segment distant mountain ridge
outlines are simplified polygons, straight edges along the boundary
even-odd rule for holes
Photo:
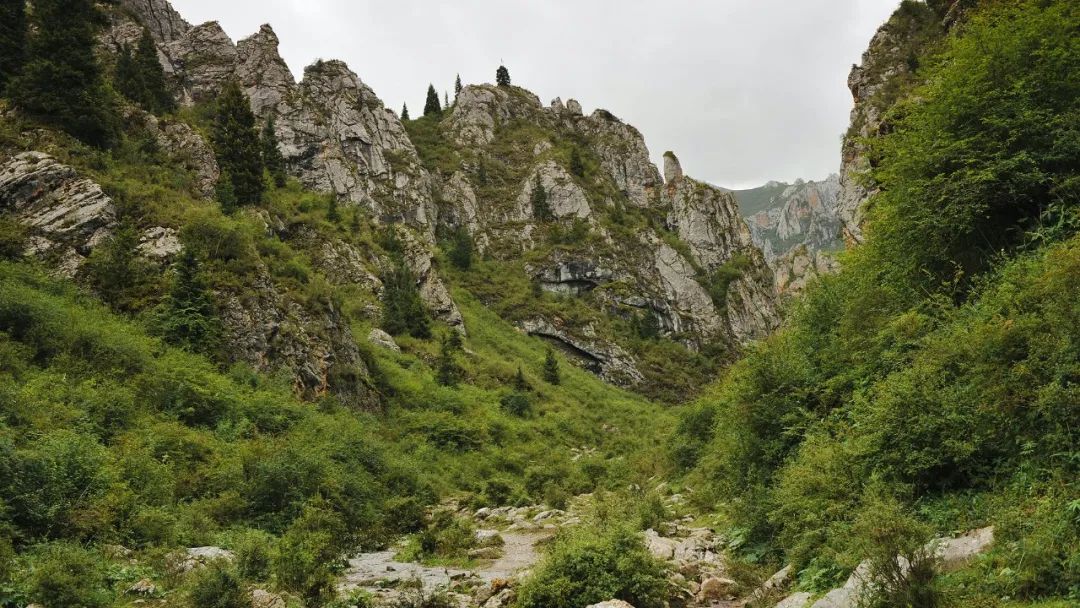
[[[834,174],[821,181],[796,180],[793,184],[771,181],[757,188],[733,191],[750,229],[753,242],[762,250],[767,262],[773,268],[778,292],[784,294],[801,291],[812,276],[834,270],[835,263],[829,254],[844,248],[842,222],[836,208],[841,190],[840,177]]]

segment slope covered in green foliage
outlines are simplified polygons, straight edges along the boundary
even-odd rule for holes
[[[947,534],[986,525],[997,525],[997,549],[977,566],[977,573],[927,584],[964,605],[994,606],[1000,598],[1080,598],[1080,332],[1080,213],[1080,38],[1080,7],[1071,1],[982,2],[934,54],[920,57],[919,86],[888,113],[888,133],[872,142],[875,157],[873,177],[883,190],[870,201],[866,244],[844,255],[842,272],[821,281],[798,303],[786,327],[739,362],[684,417],[671,445],[675,460],[711,491],[697,496],[703,506],[722,505],[745,559],[795,563],[803,587],[820,590],[841,581],[866,556],[895,554],[926,541],[932,533]]]

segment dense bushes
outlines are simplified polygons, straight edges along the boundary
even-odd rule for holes
[[[666,605],[669,592],[665,565],[652,555],[634,529],[621,522],[596,522],[586,528],[565,532],[557,539],[547,555],[521,587],[517,605],[522,608],[570,608],[589,605],[618,598],[640,608],[660,608]]]
[[[795,307],[789,325],[734,366],[698,407],[688,411],[670,448],[677,461],[709,482],[698,502],[722,499],[749,556],[791,560],[801,570],[804,586],[821,587],[836,583],[865,557],[906,554],[925,533],[906,519],[912,512],[933,523],[938,534],[1011,519],[1010,513],[1068,511],[1063,495],[1076,492],[1079,401],[1080,237],[1075,236],[1079,196],[1075,159],[1080,50],[1072,33],[1080,24],[1080,10],[1071,2],[986,3],[945,44],[940,57],[923,57],[918,94],[889,113],[889,131],[874,143],[874,177],[885,189],[871,201],[866,243],[845,256],[842,273],[819,281]],[[1075,562],[1062,556],[1080,551],[1080,535],[1049,518],[1039,523],[1062,534],[1056,543],[1040,535],[1037,526],[1002,525],[1016,544],[1000,544],[994,559],[1000,572],[979,584],[1020,598],[1075,594],[1079,588]],[[931,605],[934,586],[924,579],[920,591],[896,586],[893,599],[921,592],[917,605]],[[883,504],[900,504],[892,521],[882,520]]]

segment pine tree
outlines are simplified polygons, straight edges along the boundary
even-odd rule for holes
[[[138,100],[147,110],[159,115],[174,110],[176,106],[175,102],[166,85],[164,71],[159,59],[157,46],[149,29],[144,28],[134,54],[134,60],[142,86],[142,98]]]
[[[450,107],[450,103],[449,99],[448,92],[444,91],[444,99],[443,108],[449,109]]]
[[[25,0],[0,0],[0,95],[6,86],[21,70],[25,57],[28,27]]]
[[[585,166],[579,151],[575,146],[571,151],[570,168],[572,174],[580,178],[584,178],[585,174]]]
[[[137,309],[142,290],[150,274],[145,262],[138,254],[139,236],[130,225],[125,225],[119,227],[110,238],[101,245],[95,248],[85,265],[85,271],[94,290],[103,301],[116,310],[127,312],[133,312]]]
[[[461,349],[461,342],[460,335],[455,331],[451,331],[448,336],[444,337],[441,344],[439,356],[437,362],[437,380],[440,385],[450,387],[456,386],[460,381],[463,371],[457,363],[455,357],[455,353]]]
[[[139,72],[130,48],[126,43],[121,46],[115,65],[113,77],[115,89],[130,100],[139,103],[143,96],[143,85],[139,76]]]
[[[511,85],[511,81],[510,74],[507,68],[501,65],[497,70],[496,77],[496,83],[498,86],[507,87]]]
[[[407,266],[402,259],[398,258],[394,262],[392,269],[384,275],[382,299],[383,309],[381,326],[384,330],[393,335],[408,334],[417,338],[426,339],[431,337],[430,322],[425,308],[420,298],[415,275]]]
[[[448,256],[452,264],[460,270],[469,270],[472,264],[474,244],[471,236],[465,228],[459,228],[454,231]]]
[[[218,345],[219,327],[211,294],[201,272],[199,260],[192,249],[186,247],[174,266],[172,287],[159,313],[159,326],[163,339],[169,343],[198,353],[211,354]]]
[[[270,116],[267,120],[260,139],[262,159],[263,165],[268,172],[275,186],[280,189],[287,184],[287,176],[284,158],[279,147],[274,118]]]
[[[247,98],[235,82],[230,82],[222,90],[217,101],[212,129],[213,146],[223,175],[229,176],[238,205],[252,205],[260,202],[265,188],[263,163],[260,151],[261,146],[255,118]]]
[[[335,224],[339,223],[342,219],[341,217],[336,194],[332,193],[328,195],[328,203],[326,216],[328,221]]]
[[[514,380],[513,385],[514,391],[521,393],[529,391],[531,388],[527,381],[520,365],[519,364]]]
[[[534,218],[543,222],[552,220],[552,212],[550,207],[546,190],[541,182],[539,174],[538,173],[533,189],[531,197],[531,202]]]
[[[410,117],[407,105],[407,103],[403,104],[403,108],[401,114],[401,121],[406,121],[410,120]]]
[[[553,385],[559,385],[561,381],[559,366],[558,362],[552,349],[548,347],[543,369],[543,376],[545,381]]]
[[[460,73],[456,76],[454,88],[455,92],[455,104],[457,99],[463,89],[462,80],[461,82]]]
[[[219,204],[223,212],[227,214],[233,213],[239,206],[235,192],[232,178],[230,173],[223,171],[220,175],[215,187],[215,198]]]
[[[34,34],[28,44],[25,64],[21,72],[9,85],[9,92],[16,105],[29,115],[55,125],[91,145],[107,147],[116,140],[118,132],[115,108],[94,53],[99,29],[106,21],[93,0],[35,0],[32,16]]]
[[[433,85],[429,85],[424,111],[424,116],[440,113],[442,109],[440,103],[437,93]]]

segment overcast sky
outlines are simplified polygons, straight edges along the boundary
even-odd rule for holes
[[[555,97],[579,99],[587,113],[600,106],[642,130],[655,160],[668,148],[679,156],[688,175],[729,187],[752,187],[770,180],[819,179],[839,169],[841,134],[846,130],[852,101],[845,82],[852,62],[856,64],[874,32],[898,4],[898,0],[463,0],[172,0],[173,5],[193,24],[217,19],[234,41],[254,33],[262,23],[270,23],[281,38],[281,53],[299,80],[305,67],[317,59],[343,59],[396,112],[406,101],[414,114],[421,111],[428,82],[450,92],[457,72],[465,83],[492,82],[499,62],[505,60],[515,84],[533,90],[545,104]]]

